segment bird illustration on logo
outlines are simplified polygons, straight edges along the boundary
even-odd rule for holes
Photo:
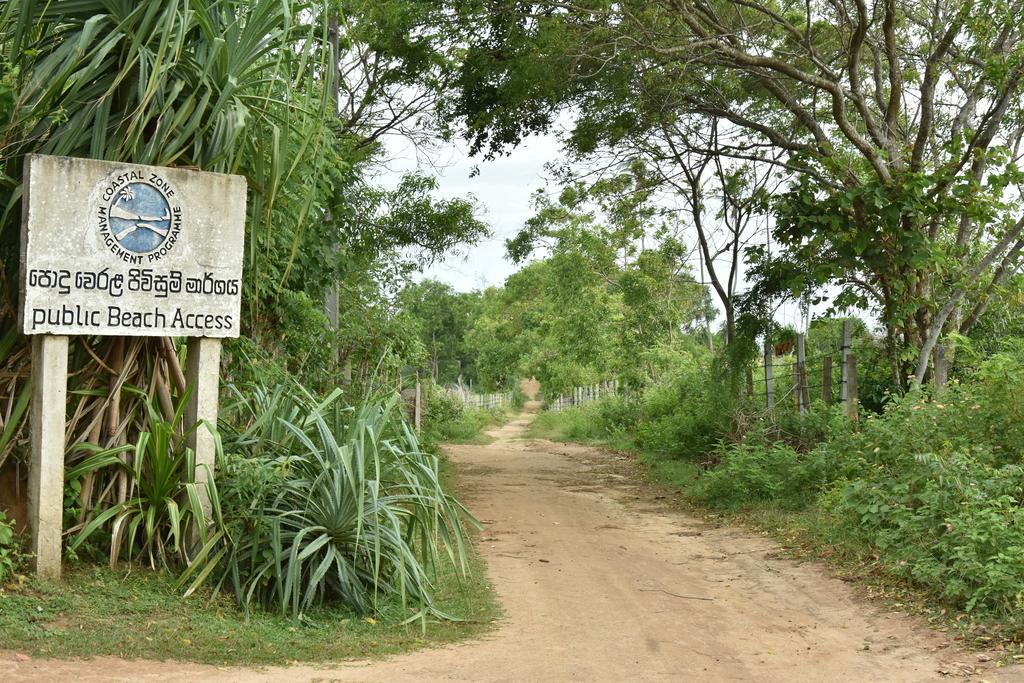
[[[137,254],[149,253],[159,248],[167,238],[171,224],[171,215],[169,202],[161,190],[145,182],[132,182],[120,190],[111,201],[108,211],[112,235],[124,249]]]

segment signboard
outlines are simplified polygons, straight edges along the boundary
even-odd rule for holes
[[[238,337],[246,194],[245,180],[239,176],[62,157],[34,155],[27,159],[21,250],[20,327],[25,334]]]

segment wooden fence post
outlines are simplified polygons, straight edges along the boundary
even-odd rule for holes
[[[857,392],[856,356],[850,352],[847,356],[846,369],[846,383],[847,399],[845,403],[847,415],[852,421],[857,421],[859,416]]]
[[[826,356],[823,358],[822,379],[822,399],[826,405],[831,405],[833,400],[832,381],[833,360],[832,356]]]
[[[849,387],[850,346],[853,339],[853,324],[848,317],[843,323],[843,343],[840,350],[839,401],[845,405],[848,403],[850,394]]]
[[[752,367],[747,367],[745,372],[746,386],[746,393],[747,397],[752,397],[754,392],[753,377]]]
[[[792,391],[793,397],[793,401],[797,412],[802,414],[803,410],[802,401],[802,394],[800,386],[800,377],[799,364],[795,362],[791,365],[793,386]]]
[[[805,410],[809,410],[811,405],[809,381],[806,364],[801,366],[801,370],[800,374],[802,398]]]
[[[765,390],[767,411],[769,416],[772,416],[775,407],[774,380],[772,362],[773,364],[774,351],[769,337],[766,335],[764,346],[765,376]]]
[[[798,396],[798,408],[800,413],[806,413],[809,408],[809,391],[807,385],[805,334],[798,334],[796,340],[797,351],[796,374],[796,389]]]

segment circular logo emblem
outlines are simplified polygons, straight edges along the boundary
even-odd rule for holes
[[[118,244],[127,251],[136,254],[147,254],[158,250],[167,239],[171,231],[172,216],[170,203],[162,190],[145,181],[137,181],[128,183],[116,191],[110,199],[107,212],[111,234]]]

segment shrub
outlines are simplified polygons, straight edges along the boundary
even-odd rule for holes
[[[577,407],[569,407],[559,411],[547,411],[540,413],[531,425],[531,434],[543,438],[589,442],[599,442],[603,444],[618,447],[629,445],[639,416],[639,408],[637,402],[620,396],[607,395],[601,398]]]
[[[225,429],[225,460],[218,533],[207,543],[178,582],[190,592],[209,580],[218,590],[228,585],[246,610],[255,605],[286,613],[297,619],[312,606],[337,601],[363,613],[377,612],[384,601],[398,595],[403,605],[416,604],[419,618],[437,613],[432,604],[430,575],[443,553],[463,571],[465,560],[463,521],[469,514],[440,484],[438,459],[422,451],[416,436],[403,421],[399,397],[369,401],[357,409],[339,407],[335,395],[316,403],[304,392],[287,393],[254,387],[235,391],[238,400],[231,410],[243,428]]]
[[[992,465],[993,457],[982,449],[922,455],[901,467],[873,466],[865,477],[845,482],[821,502],[823,508],[831,514],[834,524],[861,543],[879,553],[890,572],[930,588],[960,609],[1008,615],[1024,607],[1024,469],[1017,465]]]
[[[533,437],[557,440],[565,440],[571,438],[566,435],[570,433],[577,434],[584,430],[593,429],[589,422],[589,416],[584,416],[581,410],[576,408],[567,408],[560,411],[543,411],[531,422],[529,433]]]
[[[497,410],[493,411],[467,406],[456,396],[435,387],[428,393],[426,413],[423,428],[422,440],[429,450],[435,450],[438,444],[446,442],[458,442],[471,441],[478,437],[485,427],[498,419],[501,413]]]
[[[599,401],[580,406],[569,408],[556,414],[560,434],[559,438],[570,440],[585,442],[603,441],[609,434],[608,426],[601,421]]]
[[[514,382],[514,387],[512,391],[511,403],[511,407],[517,410],[521,410],[525,405],[529,399],[522,389],[520,382]]]
[[[170,421],[164,418],[148,396],[136,388],[124,387],[142,399],[140,403],[147,416],[147,429],[140,432],[136,443],[106,449],[87,443],[79,444],[75,450],[90,454],[83,461],[66,473],[67,480],[72,483],[87,473],[106,468],[120,470],[128,482],[129,494],[121,501],[94,513],[68,545],[72,552],[104,529],[104,542],[108,539],[110,565],[115,566],[122,555],[131,560],[143,558],[153,568],[180,569],[188,563],[192,531],[198,532],[198,541],[204,541],[208,530],[202,505],[201,490],[215,506],[218,494],[211,475],[205,485],[195,483],[195,453],[184,444],[188,431],[207,427],[194,425],[182,435],[181,424],[187,397],[183,397]]]
[[[752,443],[722,444],[718,450],[719,465],[699,479],[693,491],[694,497],[702,502],[721,507],[742,507],[754,502],[775,502],[787,507],[800,507],[809,501],[816,489],[816,459],[803,456],[786,444],[779,442],[766,444]]]
[[[1020,391],[1020,381],[1024,374],[1024,349],[1018,341],[1014,346],[981,362],[972,380],[966,384],[967,394],[973,402],[963,406],[965,418],[961,423],[973,439],[989,442],[1002,462],[1020,462],[1024,446],[1024,396]]]
[[[853,424],[846,415],[844,407],[837,405],[827,406],[821,401],[814,401],[807,412],[803,414],[785,411],[778,412],[775,428],[780,439],[799,452],[809,452],[822,443],[853,431]]]
[[[680,457],[695,461],[714,447],[719,440],[729,433],[734,402],[726,388],[709,375],[707,368],[702,368],[691,362],[676,369],[675,373],[649,387],[642,395],[640,411],[643,416],[637,427],[637,442],[642,449],[659,454]]]
[[[633,430],[640,419],[641,415],[639,401],[621,396],[609,396],[592,403],[595,422],[599,425],[604,434],[609,437]]]

